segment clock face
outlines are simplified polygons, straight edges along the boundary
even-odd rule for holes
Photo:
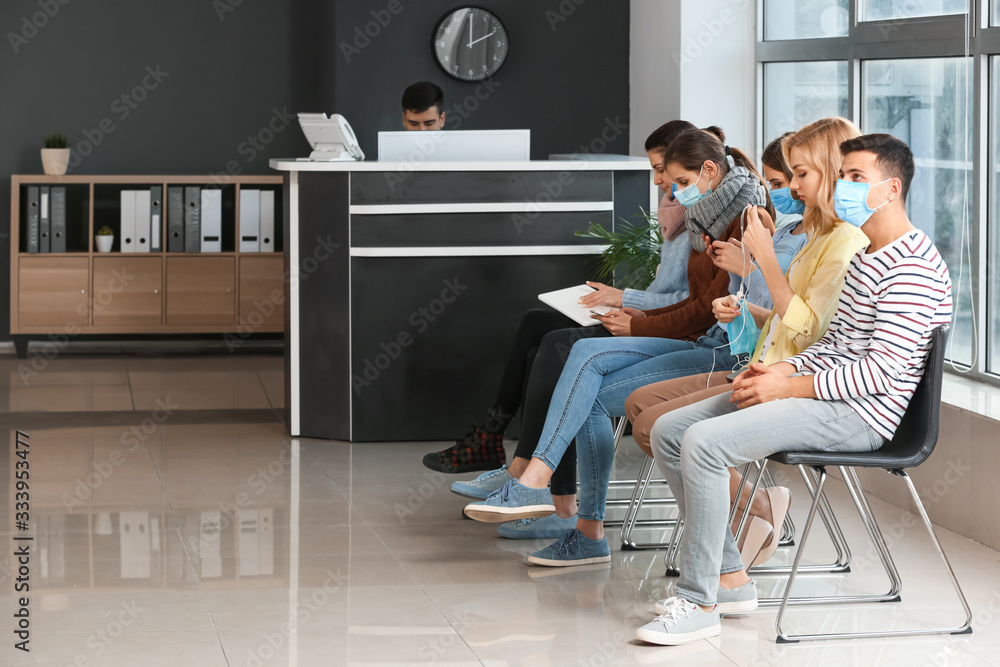
[[[458,79],[469,81],[485,79],[497,71],[503,63],[507,55],[509,46],[507,34],[499,19],[488,11],[477,8],[461,8],[449,13],[439,22],[434,35],[434,51],[439,64],[448,74]]]

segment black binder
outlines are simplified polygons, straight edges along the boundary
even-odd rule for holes
[[[168,233],[167,246],[168,252],[184,252],[185,248],[184,225],[184,189],[180,186],[170,186],[168,190],[167,215],[167,229]]]
[[[200,253],[201,237],[201,226],[200,222],[201,214],[201,188],[197,186],[185,186],[184,209],[184,236],[185,240],[184,249],[185,253]]]
[[[39,253],[50,253],[50,186],[40,186],[40,190],[39,195],[40,199],[39,236]]]
[[[162,186],[150,186],[150,252],[160,252],[162,248]]]
[[[39,186],[29,186],[27,189],[27,223],[28,253],[39,253],[39,219],[40,215],[39,206]]]
[[[66,252],[66,188],[63,186],[52,186],[50,193],[50,228],[51,232],[50,249],[53,254],[57,252],[62,253]]]

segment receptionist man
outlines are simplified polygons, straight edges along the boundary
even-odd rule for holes
[[[402,112],[404,128],[408,130],[443,130],[445,125],[444,98],[442,89],[431,82],[419,82],[407,87],[402,97]]]

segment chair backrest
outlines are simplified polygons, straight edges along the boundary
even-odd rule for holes
[[[919,465],[931,455],[937,442],[939,430],[944,361],[947,337],[949,328],[946,324],[931,331],[931,347],[922,377],[910,401],[892,440],[878,450],[880,455],[890,456],[899,460],[899,464],[892,467],[901,469],[914,467]]]

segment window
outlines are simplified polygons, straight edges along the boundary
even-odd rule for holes
[[[764,67],[764,88],[765,92],[764,115],[764,141],[768,142],[786,132],[797,129],[820,118],[836,115],[848,117],[847,80],[847,61],[819,61],[815,62],[791,62],[767,63]]]
[[[967,0],[859,0],[859,8],[862,21],[901,19],[953,14],[963,14],[966,10]]]
[[[993,56],[990,60],[991,75],[990,80],[990,131],[989,190],[991,203],[988,234],[987,275],[987,331],[986,350],[988,357],[987,364],[989,372],[1000,374],[1000,134],[997,130],[1000,119],[1000,56]]]
[[[864,132],[886,132],[905,140],[914,152],[917,170],[906,202],[911,221],[931,237],[949,265],[956,305],[947,357],[958,366],[967,366],[972,377],[1000,385],[1000,0],[759,0],[764,29],[755,49],[760,72],[757,127],[760,143],[819,118],[836,113],[852,119]],[[979,80],[974,63],[984,62],[983,80]],[[989,17],[989,27],[980,28],[979,16]]]
[[[862,130],[867,133],[881,132],[891,134],[906,142],[914,154],[916,171],[908,197],[908,212],[912,223],[930,236],[948,264],[958,310],[950,340],[949,356],[953,361],[967,365],[972,363],[971,278],[968,263],[969,228],[972,178],[971,107],[967,102],[970,63],[965,58],[941,58],[937,59],[871,60],[862,63]]]
[[[848,0],[765,0],[764,5],[765,40],[778,40],[844,36],[848,35]]]

